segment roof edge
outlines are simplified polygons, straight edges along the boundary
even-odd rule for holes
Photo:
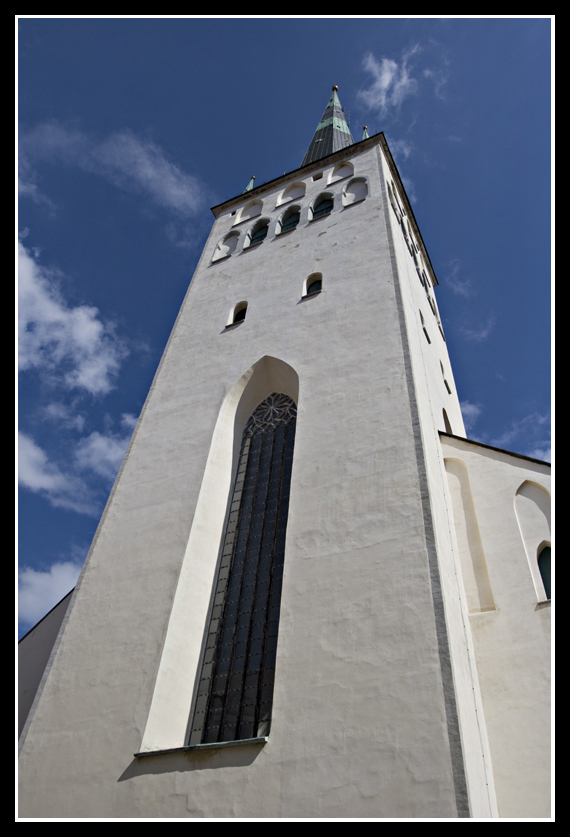
[[[356,150],[363,150],[385,141],[384,135],[380,132],[371,137],[354,143],[327,156],[306,165],[293,170],[255,187],[245,195],[242,193],[210,208],[216,218],[224,208],[228,208],[235,203],[240,202],[246,198],[249,199],[253,196],[261,194],[266,189],[273,188],[281,182],[284,182],[293,175],[302,171],[308,173],[312,170],[316,170],[331,162],[351,154]]]
[[[377,145],[381,145],[390,169],[397,183],[415,234],[422,247],[422,252],[431,273],[435,287],[439,284],[424,241],[398,170],[383,132],[378,132],[370,137],[363,139],[320,159],[300,167],[261,184],[246,193],[242,193],[210,208],[216,219],[224,210],[240,203],[245,199],[249,200],[278,185],[285,182],[300,172],[309,173],[336,161],[373,147]]]
[[[457,435],[447,433],[443,431],[438,431],[440,437],[446,437],[487,449],[502,453],[546,466],[551,467],[551,463],[547,461],[539,459],[515,452],[489,445]]]

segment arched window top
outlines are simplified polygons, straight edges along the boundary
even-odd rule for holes
[[[347,206],[364,200],[368,194],[368,186],[365,178],[355,178],[348,183],[343,191],[343,206]]]
[[[301,182],[295,182],[287,187],[278,198],[276,205],[277,207],[285,203],[302,198],[305,194],[306,188],[305,184]]]
[[[301,207],[299,206],[292,206],[285,211],[280,220],[279,225],[279,232],[282,233],[295,229],[299,223]]]
[[[272,393],[264,399],[252,413],[245,426],[243,433],[244,437],[250,437],[258,433],[262,433],[271,428],[275,429],[279,424],[283,424],[287,425],[290,421],[296,419],[297,413],[297,409],[293,400],[287,395],[280,393]]]
[[[354,174],[354,166],[349,162],[345,161],[336,165],[333,169],[329,176],[328,183],[331,184],[340,180],[350,177]]]
[[[269,219],[263,219],[255,224],[255,225],[248,233],[248,247],[251,247],[261,243],[266,238],[268,231]]]
[[[237,213],[234,225],[242,222],[245,220],[251,219],[260,215],[262,211],[263,205],[261,200],[257,199],[249,202]]]
[[[334,203],[334,197],[332,193],[321,193],[313,203],[312,208],[312,220],[322,217],[328,214],[332,211]]]
[[[322,289],[322,273],[312,273],[305,281],[303,287],[303,297],[304,297],[319,293]]]
[[[236,249],[240,233],[236,231],[225,235],[216,247],[211,261],[217,261],[228,257],[234,253]]]
[[[516,516],[526,553],[537,596],[539,602],[549,598],[550,577],[549,572],[549,553],[545,553],[544,557],[540,559],[544,548],[550,546],[550,495],[547,489],[532,480],[525,480],[519,487],[514,498],[514,505]]]
[[[234,306],[231,310],[226,327],[228,327],[243,321],[246,316],[248,304],[247,301],[241,301]]]

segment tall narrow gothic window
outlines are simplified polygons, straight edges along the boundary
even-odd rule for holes
[[[254,411],[245,426],[229,518],[224,537],[221,562],[216,586],[189,745],[240,740],[265,736],[269,733],[272,704],[286,528],[296,422],[296,407],[292,399],[283,394],[271,393]]]

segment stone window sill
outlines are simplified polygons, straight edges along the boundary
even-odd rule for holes
[[[209,743],[183,746],[183,747],[160,750],[142,751],[134,754],[135,758],[168,754],[175,753],[182,753],[194,751],[211,750],[236,746],[249,745],[264,745],[268,740],[268,736],[260,737],[230,741]]]

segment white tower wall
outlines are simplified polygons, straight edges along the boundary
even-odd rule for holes
[[[39,700],[25,730],[21,764],[21,817],[460,817],[497,815],[491,760],[459,563],[452,547],[448,490],[438,431],[445,431],[444,408],[454,434],[465,433],[443,335],[390,198],[388,184],[396,189],[433,297],[434,274],[382,134],[215,207],[215,220],[95,538]],[[185,749],[222,536],[243,426],[254,407],[273,390],[290,395],[298,405],[271,732],[266,743]],[[322,191],[335,195],[332,213],[311,221],[311,205]],[[267,217],[270,231],[261,245],[243,248],[249,228]],[[278,219],[292,205],[302,207],[296,230],[278,235]],[[301,299],[308,276],[322,273],[322,293]],[[235,305],[247,301],[246,319],[228,328]],[[355,187],[346,166],[335,179],[334,170],[347,161],[354,167]],[[280,203],[289,185],[296,184],[291,202]],[[222,242],[233,231],[240,238]]]

